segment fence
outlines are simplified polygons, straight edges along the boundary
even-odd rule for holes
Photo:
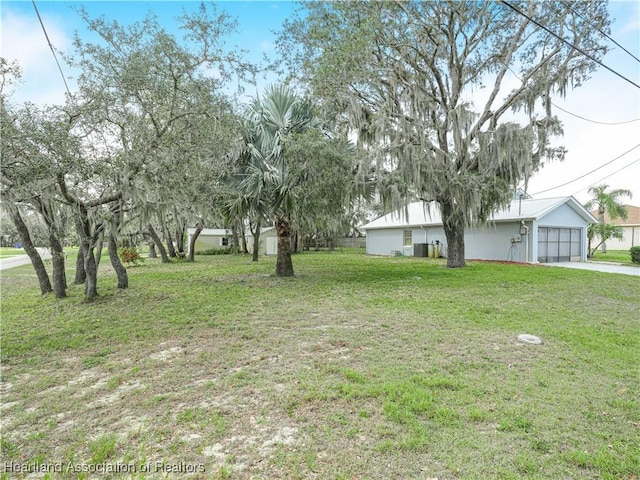
[[[366,248],[366,237],[357,237],[355,238],[342,238],[336,239],[336,246],[340,247],[351,248]]]

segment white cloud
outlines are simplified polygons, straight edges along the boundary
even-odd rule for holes
[[[260,48],[262,52],[266,52],[273,51],[275,47],[273,42],[267,41],[268,40],[263,40],[260,44]]]

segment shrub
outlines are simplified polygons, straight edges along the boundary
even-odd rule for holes
[[[630,249],[630,251],[631,261],[635,264],[640,264],[640,246],[635,246]]]
[[[124,264],[131,265],[129,264],[138,265],[144,262],[144,258],[140,256],[139,252],[133,247],[125,247],[120,250],[119,255]]]

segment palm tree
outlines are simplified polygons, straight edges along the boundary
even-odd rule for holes
[[[588,191],[592,198],[584,205],[589,211],[597,206],[598,214],[598,219],[600,226],[598,230],[604,233],[605,213],[607,213],[612,221],[618,218],[627,219],[627,209],[619,200],[624,197],[632,198],[632,192],[625,189],[617,189],[607,192],[609,185],[603,184],[588,189]],[[606,254],[606,244],[603,239],[602,246],[602,252]],[[588,251],[590,251],[591,235],[589,241]]]
[[[258,97],[251,103],[246,112],[245,133],[246,152],[240,174],[242,179],[239,185],[234,210],[267,214],[274,219],[278,238],[278,255],[276,265],[276,275],[281,277],[294,275],[291,257],[291,216],[294,211],[296,200],[309,174],[307,165],[289,165],[283,153],[283,143],[285,138],[291,135],[304,132],[318,124],[311,104],[297,96],[292,90],[284,86],[271,86],[266,89],[263,97]]]

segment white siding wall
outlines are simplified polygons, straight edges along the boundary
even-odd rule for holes
[[[529,261],[534,263],[538,263],[538,221],[533,221],[529,231],[530,242],[529,246],[530,250],[530,257]]]
[[[267,243],[272,241],[267,240],[270,238],[276,239],[277,244],[277,233],[275,229],[271,229],[261,233],[259,239],[259,255],[267,255]],[[247,248],[251,254],[252,253],[253,245],[253,235],[249,232],[246,236]]]
[[[467,228],[465,234],[465,258],[472,259],[503,260],[507,261],[526,262],[525,255],[527,248],[527,235],[521,235],[521,241],[512,243],[511,238],[519,234],[520,228],[520,222],[512,222],[484,226],[473,229]],[[367,243],[366,253],[377,255],[390,255],[392,251],[397,250],[408,256],[413,256],[413,248],[403,248],[403,228],[395,229],[376,229],[367,231],[366,239]],[[412,228],[412,243],[429,243],[440,242],[440,255],[446,257],[447,253],[446,237],[442,227]],[[537,238],[533,222],[526,222],[529,228],[528,241],[528,261],[537,258]]]
[[[366,236],[366,250],[368,254],[379,255],[390,255],[393,250],[403,251],[403,229],[379,229],[377,230],[368,230]]]
[[[414,256],[414,248],[413,244],[418,243],[428,243],[426,239],[427,235],[427,229],[421,228],[412,228],[412,246],[403,246],[403,255],[410,256]]]
[[[510,222],[508,223],[500,223],[478,227],[473,229],[467,228],[465,235],[465,257],[469,259],[503,260],[508,261],[525,262],[525,252],[527,249],[527,239],[529,243],[529,259],[533,258],[531,249],[532,239],[524,235],[520,235],[521,241],[512,243],[511,239],[519,235],[520,229],[520,222]],[[528,236],[531,237],[531,224],[529,223],[530,230]]]
[[[414,247],[406,247],[403,245],[404,235],[404,228],[395,228],[393,229],[378,229],[368,230],[366,236],[366,250],[368,254],[379,255],[391,255],[391,251],[400,251],[404,255],[413,257]],[[442,227],[427,227],[423,228],[412,228],[412,243],[431,243],[437,240],[446,247],[446,238]],[[442,253],[446,253],[446,248],[444,252],[440,249]]]
[[[564,204],[554,210],[546,215],[538,219],[538,226],[569,227],[578,228],[586,225],[586,221],[579,215],[568,205]]]
[[[223,237],[219,236],[208,235],[204,235],[200,234],[196,240],[194,248],[196,254],[202,251],[212,249],[225,248],[221,246]]]
[[[465,258],[474,259],[507,260],[525,262],[526,236],[522,236],[522,241],[512,244],[510,240],[513,236],[519,233],[519,224],[515,223],[499,224],[475,229],[467,229],[465,236]],[[408,256],[413,256],[413,246],[409,248],[403,246],[403,228],[395,229],[367,230],[367,253],[377,255],[390,255],[392,251],[397,250]],[[440,242],[440,255],[446,257],[447,252],[446,237],[442,227],[412,228],[412,243],[429,243]],[[533,259],[532,240],[529,237],[529,257]],[[533,226],[529,223],[530,233]]]
[[[631,247],[640,245],[640,226],[624,226],[623,229],[623,240],[613,239],[607,240],[606,245],[608,250],[629,250]],[[600,238],[597,235],[592,242],[592,248],[600,242]]]

